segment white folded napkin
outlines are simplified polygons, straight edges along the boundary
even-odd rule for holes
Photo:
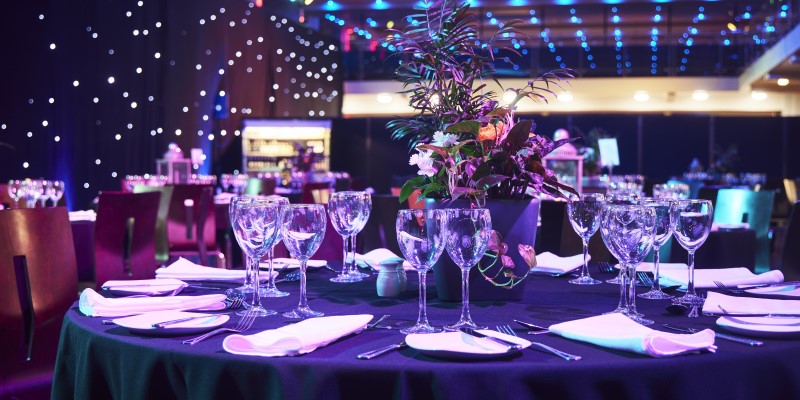
[[[223,348],[230,353],[245,355],[253,355],[266,357],[285,356],[304,354],[326,345],[344,336],[362,331],[374,316],[366,314],[359,315],[329,316],[308,319],[294,324],[286,325],[276,329],[267,330],[251,335],[229,335],[223,342]]]
[[[69,221],[96,221],[96,212],[93,210],[80,210],[78,211],[72,211],[68,213],[68,217]]]
[[[232,282],[243,281],[245,277],[245,270],[231,270],[201,266],[181,257],[171,265],[156,270],[156,278],[161,279],[168,278],[184,280],[184,281],[191,280],[216,281]],[[267,273],[259,273],[259,280],[264,280],[268,279]]]
[[[122,292],[139,293],[162,293],[174,291],[180,288],[184,288],[188,286],[186,282],[176,279],[144,279],[142,280],[110,280],[104,283],[101,287],[106,290],[117,290]]]
[[[414,270],[413,266],[408,261],[404,260],[390,250],[383,248],[378,248],[364,254],[355,253],[355,262],[364,262],[375,270],[380,270],[381,265],[392,264],[396,264],[402,260],[403,264],[404,270]]]
[[[555,324],[549,327],[549,331],[564,337],[586,342],[605,347],[647,355],[654,357],[666,357],[704,350],[712,352],[716,350],[714,331],[708,329],[692,334],[681,334],[657,331],[639,324],[622,314],[618,313],[613,313]]]
[[[536,265],[531,272],[536,272],[550,274],[565,274],[583,266],[583,254],[567,257],[561,257],[549,252],[545,252],[536,255]],[[589,254],[587,257],[587,262],[592,258]]]
[[[736,229],[749,229],[750,227],[749,223],[745,222],[735,223],[723,223],[713,222],[712,224],[711,231],[717,231],[721,229],[731,230]]]
[[[748,284],[759,284],[783,282],[784,278],[782,272],[778,270],[771,271],[757,275],[752,272],[749,269],[742,267],[736,268],[708,269],[695,269],[694,274],[694,284],[695,288],[716,288],[714,281],[719,281],[728,286],[732,286]],[[681,287],[686,288],[688,281],[688,269],[666,269],[660,271],[660,283],[664,285],[681,285]]]
[[[79,310],[87,316],[100,317],[113,317],[133,315],[152,311],[169,310],[224,309],[225,294],[219,294],[195,296],[140,297],[118,298],[106,298],[90,288],[86,288],[81,294],[79,301]]]
[[[703,313],[720,313],[741,314],[800,314],[800,300],[769,299],[748,297],[731,296],[719,293],[709,290],[703,308]]]
[[[659,265],[659,272],[660,276],[665,270],[680,270],[686,272],[688,268],[688,265],[684,263],[664,263],[662,261]],[[654,263],[650,262],[642,262],[637,266],[636,271],[639,272],[654,272]]]

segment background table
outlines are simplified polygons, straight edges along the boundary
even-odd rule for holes
[[[68,312],[64,323],[55,374],[53,398],[128,398],[132,399],[179,398],[204,399],[220,398],[385,399],[455,399],[580,398],[585,399],[800,398],[800,340],[769,340],[759,348],[718,340],[718,352],[658,359],[573,341],[549,334],[527,337],[584,357],[578,362],[569,362],[534,349],[526,349],[513,357],[488,361],[452,361],[425,356],[412,349],[399,350],[369,361],[355,359],[357,354],[403,340],[396,330],[369,330],[298,357],[268,358],[227,354],[221,347],[224,334],[192,346],[182,345],[179,338],[153,338],[133,335],[121,327],[101,325],[102,318],[84,317],[74,308]],[[512,324],[513,317],[543,325],[590,316],[614,309],[618,300],[618,287],[609,284],[578,286],[568,284],[566,277],[533,276],[527,281],[526,296],[522,302],[484,302],[472,304],[473,319],[486,325]],[[390,313],[389,324],[400,327],[411,323],[417,316],[416,274],[409,273],[409,289],[399,298],[379,298],[375,293],[375,278],[353,284],[334,284],[327,280],[335,274],[323,268],[309,272],[310,306],[329,315],[368,313],[377,316]],[[638,299],[639,311],[656,320],[655,329],[664,323],[701,328],[713,327],[714,317],[691,319],[664,312],[665,301]],[[459,304],[438,302],[433,285],[429,289],[429,318],[434,325],[453,323],[458,319]],[[279,288],[293,292],[291,297],[274,300],[265,299],[265,306],[283,311],[292,308],[297,302],[297,283],[282,283]],[[278,315],[258,319],[250,333],[285,325],[289,320]],[[591,270],[596,277],[606,279],[614,275]]]

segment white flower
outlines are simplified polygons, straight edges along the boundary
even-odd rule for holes
[[[433,136],[433,140],[431,144],[436,145],[434,146],[448,147],[458,143],[458,136],[453,134],[446,134],[441,131],[436,131]]]
[[[418,153],[411,156],[409,161],[409,165],[415,165],[419,167],[418,175],[425,175],[430,177],[436,174],[437,170],[434,166],[434,160],[432,156],[433,151],[419,151]]]

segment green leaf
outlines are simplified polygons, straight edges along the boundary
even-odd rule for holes
[[[477,136],[481,126],[480,122],[472,120],[467,121],[462,121],[449,126],[444,132],[450,132],[469,133],[474,136]]]
[[[401,203],[406,202],[409,196],[420,186],[425,182],[426,177],[422,176],[418,176],[409,180],[405,183],[401,189],[399,197],[399,202]]]
[[[437,191],[443,190],[445,189],[444,185],[441,184],[437,182],[431,182],[431,183],[427,185],[421,194],[421,197],[426,197],[430,194]]]
[[[494,174],[496,175],[491,175],[485,176],[476,181],[475,186],[480,189],[485,190],[496,185],[505,180],[510,178],[508,176],[500,175]]]

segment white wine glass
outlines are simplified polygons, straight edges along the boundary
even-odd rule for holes
[[[460,320],[454,324],[446,326],[443,329],[450,331],[457,331],[462,328],[479,329],[485,329],[485,326],[479,326],[472,320],[469,310],[469,274],[471,269],[480,262],[488,246],[492,231],[491,216],[488,209],[448,209],[446,216],[445,242],[447,252],[455,264],[461,269],[462,277],[462,304]]]
[[[568,212],[570,224],[581,239],[583,247],[583,264],[579,277],[568,281],[572,284],[587,285],[601,284],[601,281],[591,277],[588,268],[588,242],[592,235],[598,230],[602,216],[602,210],[604,206],[604,195],[595,193],[587,193],[580,196],[575,196],[571,198],[568,204]]]
[[[371,196],[365,192],[343,191],[331,193],[328,204],[328,214],[331,220],[331,224],[337,232],[343,239],[343,258],[342,269],[338,275],[329,280],[338,283],[362,281],[363,277],[355,268],[355,237],[365,225],[371,210]]]
[[[284,317],[301,319],[325,315],[321,312],[315,311],[308,306],[306,290],[306,280],[307,262],[319,248],[324,237],[326,229],[326,217],[325,208],[320,204],[293,204],[285,207],[282,220],[282,229],[283,241],[291,255],[300,261],[300,299],[298,305],[294,310],[284,313]]]
[[[39,196],[39,201],[41,201],[41,207],[45,209],[47,200],[50,199],[50,188],[52,185],[52,181],[46,180],[41,178],[38,183],[42,186],[40,198]]]
[[[659,277],[660,279],[660,248],[668,241],[672,234],[670,219],[670,208],[672,200],[665,198],[647,198],[642,200],[642,205],[653,209],[656,215],[655,237],[653,243],[653,276],[651,288],[648,292],[637,295],[646,299],[671,299],[673,296],[663,292],[660,286]]]
[[[641,200],[641,196],[639,193],[628,190],[618,190],[607,193],[605,196],[606,206],[611,205],[618,205],[623,204],[632,205],[639,204]],[[618,285],[622,283],[623,275],[622,277],[623,272],[621,268],[617,276],[613,278],[605,280],[606,283]],[[604,206],[604,213],[606,208]]]
[[[230,200],[228,209],[229,213],[229,219],[232,229],[234,225],[236,220],[237,207],[241,203],[249,203],[258,199],[258,196],[250,195],[243,195],[241,196],[233,196]],[[249,262],[245,261],[245,277],[242,286],[235,288],[243,293],[250,293],[253,288],[253,266]],[[237,234],[235,229],[233,229],[234,236],[238,244],[239,238],[235,236]]]
[[[678,243],[688,252],[688,281],[685,295],[672,300],[677,303],[691,306],[692,310],[688,316],[697,317],[697,308],[703,305],[704,299],[696,294],[694,283],[694,255],[696,251],[706,241],[711,228],[713,217],[713,205],[709,200],[693,199],[691,200],[681,200],[673,203],[670,210],[670,221],[673,234]]]
[[[279,204],[258,200],[248,202],[242,201],[237,203],[233,227],[237,241],[247,256],[247,261],[252,271],[253,277],[251,293],[252,299],[247,310],[241,311],[239,315],[246,313],[258,316],[264,316],[276,314],[274,310],[267,310],[261,304],[259,293],[259,269],[258,265],[260,260],[272,246],[278,237],[278,231],[280,226],[281,208]]]
[[[48,188],[50,198],[53,202],[53,207],[58,206],[59,202],[63,196],[65,192],[65,183],[60,180],[54,180]]]
[[[279,290],[275,284],[274,267],[274,248],[282,239],[282,229],[279,229],[278,237],[277,237],[272,246],[270,246],[267,252],[268,268],[268,278],[265,287],[262,287],[259,291],[259,295],[262,297],[286,297],[290,293]],[[280,207],[282,212],[290,203],[288,199],[277,195],[271,195],[263,199],[270,203],[274,203]]]
[[[10,180],[8,183],[7,189],[10,196],[14,202],[14,208],[19,208],[19,199],[23,197],[24,194],[23,189],[23,181],[19,180]]]
[[[407,261],[419,272],[419,312],[417,321],[414,326],[400,330],[402,334],[421,333],[431,333],[440,332],[442,329],[431,326],[427,319],[426,298],[426,274],[438,260],[445,248],[444,237],[446,226],[446,211],[441,209],[413,209],[411,210],[399,210],[396,221],[396,232],[400,249]]]

